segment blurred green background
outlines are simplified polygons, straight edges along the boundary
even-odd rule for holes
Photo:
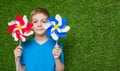
[[[62,41],[64,47],[65,59],[65,71],[120,71],[120,0],[24,0],[0,0],[0,71],[15,71],[15,67],[13,51],[18,44],[18,43],[13,40],[12,36],[7,33],[8,27],[8,22],[15,19],[16,14],[22,15],[27,15],[29,19],[30,12],[34,9],[38,7],[42,7],[47,9],[50,13],[51,16],[56,16],[54,15],[59,14],[63,17],[65,17],[69,20],[67,25],[71,26],[71,30],[66,34],[68,34],[67,38],[63,39],[59,39]]]

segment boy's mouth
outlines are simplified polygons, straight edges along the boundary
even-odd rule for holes
[[[39,29],[35,29],[38,30],[43,30],[43,28],[37,28]]]

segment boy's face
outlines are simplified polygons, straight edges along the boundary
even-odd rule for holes
[[[38,13],[38,14],[32,16],[31,18],[33,25],[33,31],[34,31],[36,35],[45,35],[45,28],[44,30],[43,26],[47,21],[47,16],[46,15],[42,13]]]

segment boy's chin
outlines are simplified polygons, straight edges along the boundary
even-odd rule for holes
[[[37,36],[45,36],[47,34],[43,33],[36,33]]]

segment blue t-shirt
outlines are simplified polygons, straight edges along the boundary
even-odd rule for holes
[[[55,62],[52,52],[56,43],[52,38],[49,38],[45,43],[41,44],[37,43],[34,39],[35,38],[30,39],[29,41],[22,43],[22,47],[23,47],[22,53],[21,60],[20,60],[22,65],[25,65],[26,69],[26,71],[55,71]],[[60,59],[63,64],[64,62],[64,53],[62,52],[60,56]],[[63,50],[62,44],[59,42],[58,43],[59,47]]]

